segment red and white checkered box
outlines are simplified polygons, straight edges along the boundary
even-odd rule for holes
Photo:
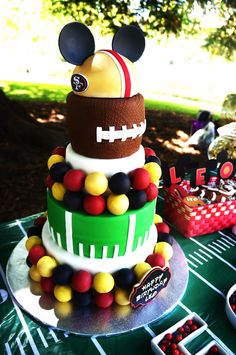
[[[169,188],[164,188],[164,209],[163,213],[166,220],[173,224],[186,238],[212,233],[232,226],[236,223],[236,200],[217,203],[213,203],[208,205],[190,207],[184,203],[181,197],[168,189]],[[184,180],[180,185],[188,189],[190,185],[190,181]]]

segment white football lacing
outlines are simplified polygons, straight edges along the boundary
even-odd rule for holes
[[[119,139],[123,142],[127,140],[129,138],[134,139],[139,136],[139,137],[142,136],[146,129],[146,120],[142,121],[138,127],[137,124],[133,124],[133,128],[129,128],[128,129],[126,125],[123,125],[121,130],[115,130],[115,126],[111,126],[110,125],[109,130],[103,130],[102,127],[97,127],[96,134],[96,140],[99,144],[100,143],[104,140],[106,140],[112,143],[114,140]]]

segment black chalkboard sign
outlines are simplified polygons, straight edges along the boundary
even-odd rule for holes
[[[133,289],[130,296],[130,303],[133,308],[138,308],[136,307],[144,306],[155,298],[162,289],[166,287],[170,279],[171,275],[169,268],[167,266],[164,270],[159,267],[153,267],[149,272],[145,274],[145,275],[138,284],[134,285]]]

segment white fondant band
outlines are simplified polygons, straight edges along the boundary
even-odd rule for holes
[[[85,270],[90,272],[93,274],[100,272],[107,272],[112,273],[124,267],[129,268],[133,267],[136,264],[144,261],[149,254],[153,253],[154,246],[157,240],[157,232],[156,228],[154,224],[150,227],[150,236],[146,242],[137,250],[133,252],[128,253],[124,256],[122,256],[106,259],[93,259],[79,256],[71,253],[59,247],[53,240],[50,233],[49,226],[48,222],[46,222],[43,228],[42,237],[44,246],[49,254],[56,258],[57,261],[62,264],[65,263],[69,265],[76,270]]]
[[[135,169],[143,166],[145,162],[145,156],[144,147],[140,146],[139,150],[130,156],[129,157],[114,159],[99,159],[87,157],[79,154],[75,153],[70,143],[66,149],[66,162],[70,163],[74,169],[81,169],[87,174],[94,172],[100,172],[104,173],[108,177],[110,177],[118,172],[130,173],[129,172]]]
[[[134,238],[136,225],[136,214],[133,214],[129,216],[129,220],[128,235],[126,248],[125,255],[126,255],[133,251],[132,250]]]

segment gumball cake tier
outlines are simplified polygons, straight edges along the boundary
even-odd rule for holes
[[[149,243],[150,233],[153,226],[153,222],[156,200],[146,203],[145,206],[136,211],[130,210],[118,216],[114,215],[107,211],[97,216],[88,215],[85,211],[70,211],[66,210],[62,203],[55,200],[50,192],[48,192],[48,218],[49,226],[52,238],[59,246],[73,254],[79,255],[83,257],[101,259],[114,258],[118,256],[132,255],[132,252],[138,249],[146,243]],[[156,241],[156,232],[154,238],[154,245]]]

